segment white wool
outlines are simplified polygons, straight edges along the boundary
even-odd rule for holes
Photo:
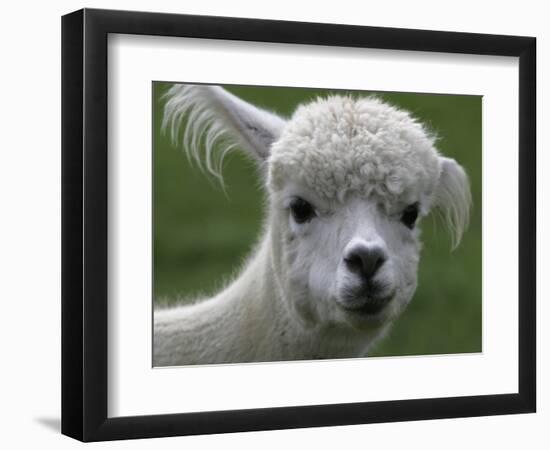
[[[365,197],[375,195],[382,202],[388,205],[401,198],[405,202],[411,202],[420,195],[430,195],[436,186],[439,172],[439,156],[434,146],[434,137],[418,122],[407,113],[374,98],[355,98],[347,96],[331,96],[299,107],[285,128],[280,138],[273,146],[269,162],[270,170],[270,187],[275,190],[281,190],[289,179],[300,179],[321,196],[330,199],[334,198],[343,199],[348,192],[355,192]]]
[[[249,104],[219,87],[176,85],[168,93],[163,124],[177,143],[181,137],[181,126],[187,121],[182,141],[190,157],[200,162],[203,154],[207,169],[221,180],[220,165],[215,163],[214,152],[218,147],[222,155],[230,148],[239,147],[256,160],[264,176],[269,206],[266,223],[260,242],[236,279],[214,297],[186,306],[156,310],[154,321],[154,365],[175,365],[350,357],[364,356],[387,331],[414,296],[421,245],[418,223],[409,223],[403,219],[404,212],[417,207],[421,218],[435,208],[441,211],[453,236],[453,247],[458,244],[467,225],[471,200],[467,174],[456,161],[439,155],[433,135],[408,113],[372,97],[332,96],[299,106],[289,121]],[[307,220],[297,220],[291,207],[297,198],[306,203],[312,212]],[[382,309],[371,310],[375,305],[383,305]]]

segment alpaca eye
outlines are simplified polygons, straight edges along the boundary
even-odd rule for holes
[[[301,224],[310,221],[316,215],[313,206],[302,198],[296,197],[291,201],[290,206],[291,213],[296,223]]]
[[[414,228],[414,226],[418,217],[419,207],[418,202],[408,206],[403,212],[401,216],[401,222],[410,229]]]

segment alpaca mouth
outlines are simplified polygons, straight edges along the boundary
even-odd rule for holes
[[[390,302],[392,297],[376,298],[371,298],[369,297],[360,303],[354,302],[353,304],[343,305],[344,309],[350,312],[361,315],[366,315],[370,316],[379,314]]]
[[[366,292],[363,289],[359,292],[353,293],[349,292],[344,295],[340,304],[346,311],[359,315],[370,316],[375,316],[382,312],[395,296],[393,291],[388,295],[380,295],[381,293]]]

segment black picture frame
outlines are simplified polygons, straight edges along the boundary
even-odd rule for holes
[[[92,441],[353,424],[536,412],[536,84],[536,38],[526,37],[263,20],[85,9],[62,17],[62,433],[83,441]],[[108,383],[107,378],[107,256],[108,252],[107,209],[108,190],[107,175],[107,37],[111,33],[318,45],[519,57],[519,288],[518,297],[519,319],[519,384],[517,393],[473,396],[288,407],[107,418]]]

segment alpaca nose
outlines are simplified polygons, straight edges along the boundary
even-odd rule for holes
[[[367,279],[372,278],[384,263],[387,259],[386,252],[380,246],[376,245],[377,246],[361,246],[352,248],[344,258],[344,261],[347,267],[350,271],[358,274]]]

